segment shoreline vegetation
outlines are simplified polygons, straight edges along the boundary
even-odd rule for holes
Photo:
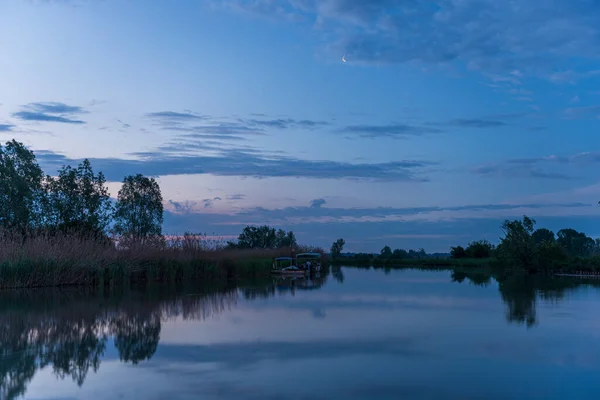
[[[349,256],[341,253],[344,242],[341,238],[332,246],[333,264],[355,266],[367,266],[391,268],[419,267],[444,268],[467,268],[476,269],[489,268],[523,272],[534,274],[545,274],[579,276],[600,276],[600,239],[593,240],[584,233],[570,228],[562,229],[555,233],[545,228],[534,229],[536,221],[524,215],[521,220],[505,220],[500,227],[504,235],[497,246],[485,240],[471,242],[465,247],[459,246],[451,247],[448,256],[428,255],[423,248],[418,251],[397,249],[393,250],[387,245],[377,254],[360,253]]]
[[[267,275],[272,268],[272,258],[307,251],[325,253],[321,248],[298,245],[294,233],[263,226],[247,226],[235,242],[224,242],[212,239],[204,234],[186,233],[180,236],[163,235],[163,199],[157,180],[140,174],[125,176],[115,202],[110,196],[104,174],[94,172],[89,160],[83,160],[77,167],[67,166],[60,168],[55,176],[45,175],[36,160],[34,153],[15,139],[0,147],[0,289],[36,287],[84,285],[116,285],[137,283],[233,280]]]
[[[534,229],[535,221],[525,215],[522,220],[506,221],[500,226],[504,235],[497,246],[485,240],[471,242],[465,249],[461,246],[452,247],[448,255],[429,255],[424,251],[395,249],[385,246],[379,254],[342,254],[345,240],[339,239],[332,244],[329,254],[319,247],[299,245],[293,232],[264,226],[246,226],[235,241],[222,242],[201,234],[189,233],[179,236],[165,236],[162,231],[163,217],[163,199],[157,180],[138,174],[124,177],[116,201],[110,197],[104,175],[93,171],[91,163],[86,159],[76,167],[66,166],[59,169],[56,176],[45,175],[37,162],[34,153],[13,139],[0,148],[0,289],[36,287],[84,285],[108,286],[152,282],[170,282],[234,280],[268,275],[272,266],[272,258],[280,256],[293,256],[302,252],[318,252],[333,265],[363,266],[368,265],[389,268],[421,267],[426,268],[490,268],[531,273],[592,275],[600,274],[600,239],[594,240],[573,229],[562,229],[555,234],[547,229]]]

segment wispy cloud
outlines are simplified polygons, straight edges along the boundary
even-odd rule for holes
[[[482,176],[516,178],[529,178],[563,180],[570,180],[577,177],[564,172],[573,172],[572,167],[589,167],[590,165],[600,163],[600,152],[585,152],[563,156],[555,155],[540,157],[521,158],[509,159],[502,162],[472,167],[471,172]]]
[[[449,122],[448,125],[469,128],[486,128],[501,127],[507,125],[504,122],[495,120],[473,119],[457,119]]]
[[[0,124],[0,132],[7,132],[12,131],[12,130],[14,127],[14,125],[8,124]]]
[[[572,107],[565,109],[565,115],[570,118],[585,118],[587,117],[600,118],[600,105],[589,105],[591,106]]]
[[[595,59],[600,49],[600,37],[597,30],[600,25],[600,7],[596,2],[560,0],[549,3],[544,0],[520,0],[499,2],[474,0],[457,1],[447,0],[413,0],[409,1],[391,0],[365,1],[345,0],[232,0],[225,3],[229,9],[258,15],[307,21],[330,39],[329,50],[338,54],[345,54],[349,62],[374,63],[402,63],[415,61],[427,64],[443,64],[458,61],[471,68],[493,74],[510,77],[516,84],[529,74],[550,75],[549,66],[560,68],[568,65],[571,57]],[[570,71],[565,67],[566,73],[553,75],[554,81],[563,81],[573,75],[591,75],[591,71]]]
[[[212,198],[204,199],[202,201],[204,205],[204,208],[211,208],[215,202],[223,200],[222,199],[222,198],[217,196],[217,197]]]
[[[242,194],[233,194],[225,196],[228,201],[229,200],[233,201],[242,200],[246,198],[246,195]]]
[[[161,111],[159,112],[152,112],[147,114],[148,117],[157,119],[162,120],[202,120],[207,119],[207,117],[199,114],[187,112]]]
[[[404,138],[417,136],[421,136],[426,134],[437,133],[441,132],[441,130],[436,128],[416,126],[401,124],[391,124],[387,125],[350,125],[337,129],[337,132],[357,137],[374,139],[386,137],[391,138]]]
[[[26,121],[49,122],[53,122],[71,124],[85,124],[85,121],[78,119],[73,119],[78,115],[87,113],[86,110],[79,106],[73,106],[58,102],[51,102],[45,103],[40,102],[36,103],[31,103],[23,106],[22,110],[12,114],[13,117]]]
[[[274,177],[297,177],[321,179],[352,179],[382,181],[402,181],[423,182],[428,180],[423,171],[436,163],[428,161],[412,160],[377,163],[353,163],[330,161],[305,160],[279,154],[266,154],[256,150],[231,150],[214,148],[215,155],[184,155],[159,151],[143,152],[135,153],[136,159],[100,158],[90,159],[96,169],[103,171],[109,180],[121,181],[124,175],[140,173],[150,176],[201,174],[211,174],[221,176],[237,176],[263,178]],[[56,168],[66,164],[75,164],[81,161],[49,151],[36,151],[40,163],[49,168]]]
[[[549,79],[553,82],[558,83],[567,83],[572,85],[576,84],[581,80],[589,78],[600,75],[600,70],[594,70],[579,72],[572,70],[567,70],[565,71],[557,72],[550,75]]]

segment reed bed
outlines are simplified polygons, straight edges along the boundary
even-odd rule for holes
[[[83,285],[110,285],[126,283],[151,282],[171,282],[203,280],[233,279],[268,275],[274,257],[290,255],[292,249],[254,249],[250,250],[226,249],[205,236],[197,235],[171,239],[159,242],[122,246],[117,246],[113,240],[100,240],[80,235],[40,235],[24,238],[0,233],[0,288],[39,287]]]

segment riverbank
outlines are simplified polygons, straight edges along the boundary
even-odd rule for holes
[[[478,259],[472,258],[463,258],[459,259],[445,258],[391,259],[381,259],[377,258],[369,259],[339,258],[330,261],[334,265],[361,266],[370,265],[384,267],[398,267],[417,266],[440,267],[479,267],[500,266],[501,264],[499,260],[495,258]]]
[[[594,256],[592,257],[580,257],[559,261],[553,261],[542,266],[525,268],[507,265],[497,258],[460,258],[456,259],[450,258],[431,258],[409,259],[379,259],[381,258],[365,259],[339,258],[331,261],[333,265],[339,265],[359,267],[367,266],[371,266],[375,268],[386,268],[390,269],[411,267],[431,269],[463,269],[484,270],[492,268],[503,270],[518,270],[530,273],[539,273],[561,275],[592,276],[600,276],[600,257]]]
[[[236,249],[211,249],[195,244],[187,244],[183,246],[139,246],[129,249],[118,249],[112,244],[74,237],[66,237],[52,238],[43,237],[29,239],[24,242],[4,241],[0,243],[0,289],[66,286],[101,286],[150,282],[183,282],[228,280],[243,279],[268,275],[272,267],[272,258],[280,256],[290,256],[290,249],[263,250],[259,249],[246,250]]]

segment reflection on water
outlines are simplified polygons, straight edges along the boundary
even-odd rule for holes
[[[501,274],[488,275],[476,272],[380,271],[336,267],[311,278],[268,278],[262,281],[198,288],[166,286],[103,290],[78,289],[31,291],[7,291],[0,293],[0,398],[127,398],[162,398],[193,398],[201,394],[208,398],[329,398],[337,395],[348,398],[451,398],[484,395],[488,398],[517,398],[533,391],[543,398],[562,398],[546,384],[515,383],[511,393],[484,393],[484,382],[471,388],[456,388],[451,380],[486,370],[509,373],[516,368],[525,370],[532,361],[550,377],[556,365],[597,367],[600,349],[565,346],[561,353],[554,353],[541,345],[560,343],[566,333],[574,340],[595,326],[585,313],[599,305],[596,291],[600,281]],[[275,376],[280,380],[297,373],[305,373],[303,387],[288,391],[283,383],[258,384]],[[402,370],[407,380],[402,385],[389,373]],[[497,315],[504,312],[508,324],[498,325]],[[587,384],[590,393],[599,394],[600,386]],[[589,398],[581,387],[577,398]],[[568,307],[570,296],[579,308]],[[313,369],[328,371],[327,378]],[[529,327],[525,336],[518,326]],[[583,295],[592,289],[595,297]],[[537,316],[540,306],[545,316]],[[368,372],[358,365],[369,365]]]

